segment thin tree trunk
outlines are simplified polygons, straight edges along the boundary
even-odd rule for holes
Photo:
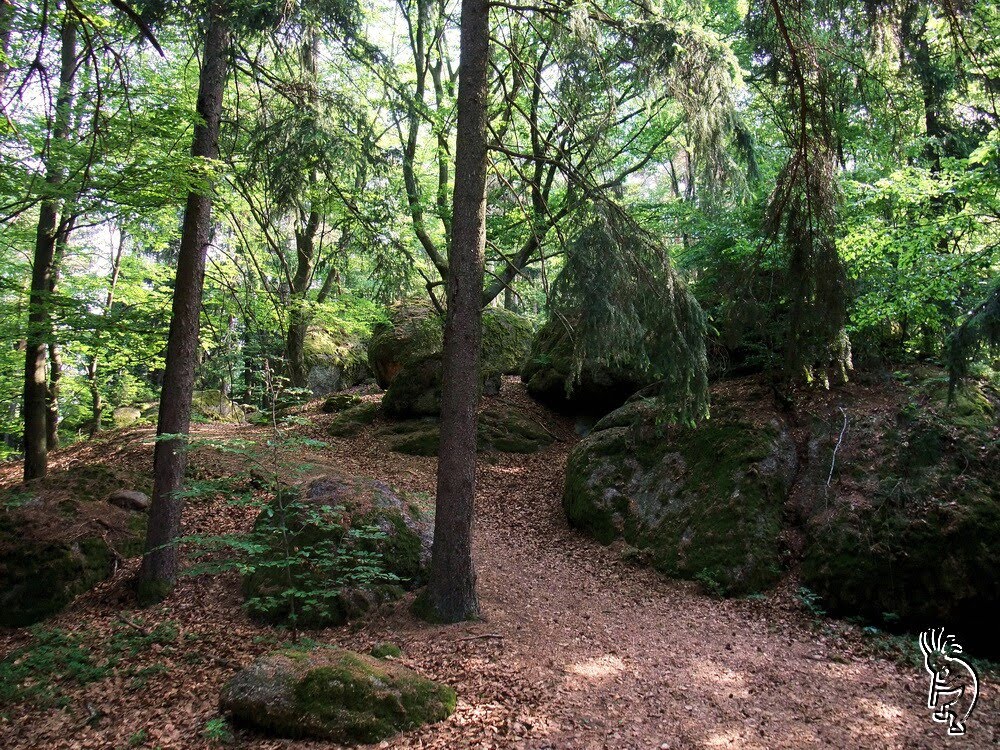
[[[305,341],[310,320],[306,305],[308,292],[312,281],[315,264],[316,244],[315,239],[322,222],[322,215],[312,204],[306,209],[305,202],[315,203],[317,197],[310,192],[299,196],[298,218],[300,225],[295,231],[296,253],[296,268],[290,283],[290,301],[286,349],[290,385],[296,388],[305,388],[308,382],[308,373],[305,362]],[[307,93],[306,106],[315,125],[318,118],[318,104],[319,100],[317,54],[318,38],[314,27],[306,30],[301,50],[301,58]],[[314,188],[318,180],[317,172],[314,168],[309,175],[308,188]]]
[[[485,193],[487,157],[486,144],[489,39],[488,0],[462,0],[460,66],[453,215],[453,242],[448,267],[448,301],[443,350],[443,380],[439,459],[437,477],[437,504],[428,601],[435,617],[450,623],[479,616],[472,542],[476,463],[476,417],[478,405],[486,203]]]
[[[199,324],[206,259],[211,230],[212,195],[192,192],[188,196],[181,237],[157,429],[158,438],[154,453],[154,484],[144,556],[139,574],[137,592],[141,602],[160,601],[170,592],[176,579],[179,563],[176,542],[179,536],[183,501],[180,494],[187,463],[185,434],[189,431],[193,388],[198,357]],[[223,4],[215,2],[210,5],[196,111],[203,121],[195,127],[192,153],[195,158],[214,159],[218,158],[218,140],[229,49],[229,30]]]
[[[47,438],[47,447],[49,451],[59,448],[58,430],[60,419],[59,399],[63,365],[60,347],[53,336],[48,345],[49,369],[49,377],[47,389],[47,418],[46,422]],[[50,299],[56,294],[63,261],[66,255],[69,238],[74,228],[76,217],[70,214],[63,222],[63,226],[58,235],[51,274]],[[74,209],[65,209],[64,213],[72,214]]]
[[[90,432],[90,437],[94,437],[101,429],[101,424],[104,405],[97,378],[99,362],[96,346],[87,366],[87,377],[91,395],[93,422]],[[105,299],[102,315],[105,321],[110,314],[119,277],[126,239],[125,231],[121,231],[118,246],[112,260],[111,273],[108,290]]]
[[[14,17],[14,8],[13,3],[8,0],[0,0],[0,55],[6,56],[8,52]],[[2,94],[4,88],[10,71],[10,67],[6,62],[0,61],[0,94]]]
[[[51,335],[50,305],[49,297],[52,280],[52,270],[59,230],[61,201],[57,194],[64,180],[64,169],[51,158],[46,167],[48,197],[40,203],[29,300],[29,312],[26,342],[24,396],[24,479],[28,480],[44,477],[47,471],[47,401],[48,397],[46,354]],[[73,88],[76,65],[77,21],[67,15],[61,31],[60,80],[56,101],[51,143],[56,144],[67,139],[73,100]]]

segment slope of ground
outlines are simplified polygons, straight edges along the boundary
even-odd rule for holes
[[[811,617],[788,587],[760,599],[719,601],[702,595],[693,587],[626,564],[615,546],[605,548],[568,529],[560,504],[565,456],[574,441],[572,425],[536,410],[561,440],[535,455],[490,454],[481,461],[475,540],[484,622],[432,627],[411,617],[405,599],[352,626],[308,633],[311,639],[363,651],[387,641],[401,646],[403,663],[457,688],[460,706],[450,720],[398,737],[384,748],[944,748],[946,727],[933,723],[926,705],[927,674],[874,654],[858,628]],[[0,748],[210,748],[225,741],[242,748],[330,748],[330,744],[273,740],[236,728],[229,740],[219,739],[217,699],[223,682],[254,657],[288,640],[288,632],[252,623],[242,611],[238,582],[233,575],[185,577],[167,602],[147,610],[134,610],[125,584],[137,565],[135,558],[114,577],[80,598],[46,625],[77,633],[96,652],[118,642],[143,644],[121,654],[122,664],[105,678],[65,690],[65,707],[39,707],[24,703],[0,708]],[[324,426],[332,417],[309,411],[313,425],[300,428],[310,436],[329,440],[329,449],[306,449],[301,459],[314,463],[310,476],[333,472],[372,476],[411,490],[433,492],[435,459],[391,454],[371,429],[350,440],[325,439]],[[101,443],[71,447],[55,457],[59,468],[101,460],[148,473],[151,451],[148,431],[109,435]],[[248,529],[255,511],[212,499],[191,501],[184,520],[188,533],[218,533]],[[1000,741],[1000,690],[986,680],[964,746],[995,747]],[[195,469],[205,475],[223,474],[237,457],[195,455]],[[198,436],[250,438],[263,432],[228,425],[198,427]],[[0,656],[29,641],[28,630],[0,631]],[[519,386],[508,381],[503,397],[529,404]],[[0,466],[1,486],[16,482],[17,466]],[[177,627],[168,639],[151,637],[162,621]]]

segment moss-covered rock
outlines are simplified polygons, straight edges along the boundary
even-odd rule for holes
[[[349,744],[378,742],[400,732],[445,719],[455,710],[457,697],[454,689],[428,679],[396,663],[340,649],[321,648],[311,651],[286,651],[264,656],[239,673],[224,686],[219,707],[236,720],[277,736],[290,738],[309,737]]]
[[[312,481],[306,488],[282,491],[259,515],[253,529],[253,538],[267,549],[256,557],[255,570],[243,579],[250,613],[269,622],[287,621],[294,611],[298,626],[316,627],[338,624],[363,613],[379,602],[394,598],[424,582],[433,533],[433,500],[397,490],[379,481],[361,478],[328,477]],[[291,587],[302,594],[291,598],[284,594]]]
[[[481,452],[533,453],[551,444],[554,438],[549,430],[531,415],[513,407],[491,407],[480,414],[477,427],[477,450]],[[410,455],[427,456],[437,456],[440,440],[439,422],[433,418],[425,418],[389,422],[379,432],[393,451]]]
[[[656,569],[670,576],[698,580],[711,592],[724,595],[743,595],[773,586],[781,573],[779,539],[782,528],[782,508],[795,473],[796,452],[788,433],[776,422],[758,426],[737,410],[718,410],[711,420],[697,427],[665,426],[662,406],[652,400],[637,400],[608,415],[569,455],[563,502],[570,523],[607,544],[620,537],[646,557]]]
[[[146,514],[107,504],[108,493],[122,486],[114,473],[96,464],[53,474],[28,486],[9,491],[0,500],[0,608],[0,625],[17,627],[36,623],[60,611],[76,596],[109,577],[124,558],[140,555],[145,536]]]
[[[305,363],[307,370],[307,386],[314,396],[321,396],[358,385],[371,377],[371,370],[368,363],[368,353],[366,344],[355,334],[345,329],[337,329],[331,326],[310,326],[307,331],[303,346]]]
[[[379,383],[387,391],[383,403],[387,414],[401,418],[434,416],[440,413],[442,372],[443,320],[427,303],[409,301],[395,306],[390,313],[390,322],[376,326],[369,348],[369,360]],[[491,308],[483,312],[483,340],[481,370],[481,386],[483,394],[494,395],[500,390],[503,375],[518,372],[530,342],[531,326],[526,319],[506,310]]]
[[[515,375],[520,373],[532,342],[533,330],[530,320],[507,309],[490,307],[483,311],[482,340],[482,354],[483,366],[488,375]]]
[[[395,304],[389,311],[388,320],[375,324],[368,347],[368,357],[371,368],[380,387],[387,389],[408,362],[436,353],[440,353],[443,343],[443,319],[429,303],[423,300],[411,299]]]
[[[244,420],[244,410],[221,391],[217,389],[195,391],[192,394],[192,418],[198,420],[224,422],[240,422]]]
[[[363,402],[339,412],[333,419],[328,427],[328,434],[334,437],[352,437],[360,433],[364,427],[373,423],[378,416],[380,410],[378,402]]]
[[[882,625],[915,628],[946,626],[963,644],[982,654],[1000,655],[995,636],[1000,614],[1000,437],[994,396],[973,383],[949,406],[944,374],[925,371],[906,377],[900,400],[886,408],[861,414],[853,411],[842,441],[839,413],[814,427],[815,469],[803,501],[807,535],[802,565],[802,581],[820,597],[823,605],[831,613],[863,616]],[[834,480],[827,485],[838,439]]]
[[[115,428],[124,428],[136,425],[141,422],[143,418],[142,412],[139,408],[133,407],[123,406],[115,409],[112,413],[112,420]]]
[[[442,388],[442,354],[437,352],[409,359],[386,391],[382,403],[383,408],[388,415],[395,417],[414,417],[433,416],[440,413]]]
[[[337,413],[358,405],[362,403],[363,399],[359,395],[348,393],[338,393],[327,398],[323,403],[320,410],[325,413]]]
[[[574,378],[572,324],[554,316],[540,328],[531,345],[521,372],[521,377],[530,395],[554,409],[577,414],[606,414],[624,403],[631,395],[655,381],[651,375],[638,369],[591,360],[583,361],[578,378]]]

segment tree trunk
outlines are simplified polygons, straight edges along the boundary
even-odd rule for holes
[[[316,261],[316,237],[322,222],[322,216],[314,205],[305,206],[306,201],[314,204],[317,199],[311,190],[299,196],[298,213],[298,225],[295,232],[296,252],[296,266],[294,274],[290,281],[290,301],[286,349],[290,385],[295,388],[305,388],[308,383],[308,373],[305,362],[305,340],[310,320],[306,304]],[[315,27],[306,30],[301,50],[301,58],[307,93],[306,106],[315,126],[319,116],[318,107],[319,100],[317,56],[318,38]],[[318,180],[317,172],[314,168],[310,173],[307,188],[314,188]]]
[[[179,535],[183,500],[179,495],[186,470],[186,437],[190,424],[192,396],[198,353],[200,313],[207,251],[211,232],[212,195],[207,192],[188,194],[179,252],[157,430],[158,436],[172,436],[157,441],[154,453],[154,483],[143,562],[139,574],[137,592],[141,602],[159,601],[167,595],[175,582],[179,564],[176,542]],[[195,128],[192,153],[195,158],[214,159],[218,158],[218,140],[229,50],[229,31],[224,7],[218,2],[210,4],[196,110],[202,121]]]
[[[51,158],[46,167],[47,198],[40,203],[30,291],[28,326],[26,338],[25,373],[23,413],[24,419],[24,479],[28,480],[44,477],[47,471],[47,456],[48,444],[47,429],[48,399],[46,354],[51,335],[50,305],[49,297],[52,280],[52,270],[59,230],[61,201],[57,194],[64,181],[64,169]],[[73,100],[73,87],[76,64],[77,30],[76,20],[66,17],[61,32],[60,75],[51,141],[56,144],[67,139]]]
[[[48,345],[49,367],[49,378],[47,390],[47,417],[46,421],[47,449],[51,451],[59,447],[58,431],[60,419],[59,399],[62,374],[62,360],[60,347],[53,336]],[[63,226],[58,235],[51,274],[50,300],[57,292],[62,264],[65,257],[69,239],[75,225],[76,218],[73,214],[74,208],[64,209],[64,214],[71,214],[63,220]]]
[[[87,377],[91,396],[93,421],[90,432],[91,438],[101,431],[101,424],[104,406],[97,377],[99,365],[99,358],[96,348],[87,365]],[[117,249],[112,259],[111,273],[102,315],[105,321],[110,314],[120,273],[126,238],[125,231],[121,231]]]
[[[0,55],[6,56],[8,53],[10,40],[14,18],[14,8],[13,3],[6,0],[0,0]],[[8,76],[10,72],[10,67],[6,62],[0,61],[0,91],[1,93],[6,85]]]
[[[476,463],[476,417],[478,405],[486,203],[485,192],[487,156],[486,143],[489,37],[487,0],[463,0],[461,20],[460,66],[453,215],[453,240],[448,267],[448,300],[443,353],[443,381],[435,529],[427,600],[435,617],[449,623],[479,616],[472,542]]]

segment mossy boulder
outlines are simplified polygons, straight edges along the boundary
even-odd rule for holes
[[[316,738],[345,744],[374,743],[428,723],[444,720],[454,711],[457,699],[454,689],[431,680],[397,663],[341,649],[319,648],[312,651],[285,651],[261,657],[226,683],[221,694],[220,709],[238,722],[258,728],[269,734],[285,738]]]
[[[136,407],[122,406],[113,410],[112,415],[113,424],[115,428],[125,428],[139,424],[143,419],[142,410]]]
[[[1000,614],[1000,430],[997,418],[996,395],[973,383],[949,405],[944,374],[926,371],[906,376],[898,403],[864,414],[852,413],[841,441],[842,415],[833,415],[814,428],[815,471],[804,504],[807,535],[801,570],[803,582],[819,596],[823,607],[833,614],[860,615],[883,626],[915,629],[944,626],[975,652],[996,657],[1000,652],[995,638]],[[834,480],[827,484],[838,439]]]
[[[324,413],[337,413],[352,407],[360,405],[364,401],[361,397],[355,394],[347,393],[337,393],[327,398],[322,405],[320,410]]]
[[[406,364],[431,354],[440,353],[443,343],[443,319],[427,301],[412,299],[395,304],[388,310],[388,320],[377,323],[374,327],[368,346],[368,359],[378,385],[384,389],[388,388]]]
[[[146,514],[108,504],[105,498],[122,484],[111,470],[95,465],[51,474],[44,479],[5,492],[0,499],[0,597],[0,625],[14,627],[33,624],[61,611],[74,597],[109,577],[121,565],[122,559],[140,554],[145,536]]]
[[[369,348],[369,360],[379,383],[386,391],[383,403],[386,413],[399,418],[434,416],[440,413],[442,374],[443,318],[427,304],[409,301],[395,306],[390,312],[390,321],[376,326]],[[503,375],[519,372],[531,340],[531,324],[513,312],[491,307],[483,312],[481,386],[483,394],[494,395],[500,391]]]
[[[345,329],[337,329],[331,326],[309,326],[304,341],[304,359],[307,370],[308,388],[314,396],[322,396],[354,386],[364,382],[372,376],[368,361],[367,346],[358,335],[352,333]]]
[[[569,456],[562,504],[571,524],[607,544],[621,537],[657,570],[669,576],[700,581],[712,594],[739,595],[760,591],[774,584],[781,574],[779,536],[782,530],[782,508],[795,475],[796,451],[790,436],[776,420],[759,425],[737,409],[717,409],[712,419],[696,427],[666,425],[664,408],[654,399],[632,401],[604,418]]]
[[[509,310],[490,307],[483,311],[482,334],[482,353],[483,367],[488,377],[519,374],[524,364],[533,339],[533,327],[528,319]]]
[[[397,490],[382,482],[364,478],[330,477],[310,481],[307,487],[284,490],[258,516],[251,536],[265,548],[257,557],[254,570],[243,578],[250,614],[268,622],[287,622],[294,613],[297,626],[315,627],[339,624],[424,583],[433,534],[433,500]],[[299,593],[293,598],[285,594],[290,588]]]
[[[559,317],[553,317],[541,327],[533,340],[520,376],[531,396],[554,409],[575,414],[603,415],[622,405],[631,395],[654,382],[655,378],[640,368],[629,367],[622,363],[611,364],[590,359],[583,362],[577,378],[574,372],[572,318],[565,320]]]
[[[541,422],[522,410],[512,407],[492,407],[479,414],[477,429],[477,450],[481,452],[533,453],[551,444],[554,438],[551,433]],[[378,433],[387,441],[390,450],[410,455],[427,456],[437,456],[440,442],[440,429],[438,419],[424,418],[389,422]]]
[[[243,422],[245,415],[243,409],[220,390],[215,389],[193,391],[192,396],[192,418],[196,420],[219,422]]]
[[[338,412],[328,427],[328,434],[334,437],[352,437],[360,433],[364,427],[373,423],[380,413],[379,403],[370,402],[363,402]]]

